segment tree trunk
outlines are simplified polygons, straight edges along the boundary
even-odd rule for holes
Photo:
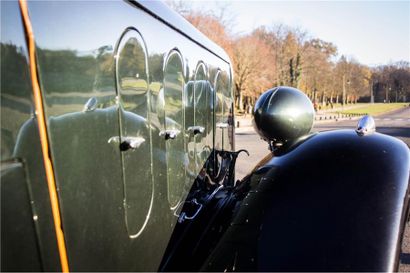
[[[301,60],[301,56],[299,52],[297,53],[296,62],[295,73],[297,74],[295,75],[296,81],[296,88],[299,89],[299,86],[302,74]]]
[[[239,103],[238,101],[239,110],[242,111],[244,110],[243,103],[243,96],[242,92],[239,92]]]

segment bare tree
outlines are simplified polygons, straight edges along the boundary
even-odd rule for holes
[[[190,2],[179,0],[168,0],[167,3],[213,41],[222,46],[231,58],[234,74],[234,83],[236,107],[240,110],[250,108],[261,92],[274,86],[283,85],[293,86],[302,90],[310,97],[313,102],[321,105],[337,103],[356,103],[360,98],[364,101],[370,101],[373,94],[377,101],[403,101],[410,100],[410,68],[409,63],[404,61],[371,69],[351,58],[347,58],[342,55],[335,63],[334,58],[337,53],[337,47],[332,43],[313,37],[309,37],[308,33],[299,29],[291,28],[283,24],[278,24],[268,27],[259,27],[249,34],[239,36],[233,34],[232,29],[234,18],[227,12],[230,4],[226,2],[218,3],[220,7],[217,13],[205,9],[201,10],[194,10]]]
[[[248,35],[235,40],[233,60],[234,65],[235,79],[236,101],[239,108],[241,110],[248,108],[252,105],[256,98],[265,90],[272,87],[271,78],[271,72],[275,70],[274,63],[274,57],[271,53],[269,45],[265,41],[260,38],[259,32],[254,32],[250,35]]]

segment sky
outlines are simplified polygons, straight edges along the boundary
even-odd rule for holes
[[[242,0],[232,1],[191,1],[190,5],[195,9],[210,10],[220,15],[221,7],[225,7],[225,15],[231,22],[232,31],[237,34],[245,34],[250,32],[255,28],[262,25],[269,26],[282,23],[306,31],[313,38],[319,38],[326,41],[331,42],[337,46],[339,55],[345,55],[353,58],[364,64],[372,66],[394,62],[402,60],[410,61],[410,0],[404,1],[246,1]]]

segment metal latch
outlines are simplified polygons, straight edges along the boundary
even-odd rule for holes
[[[193,134],[193,135],[202,134],[204,133],[205,129],[204,127],[200,126],[191,126],[187,128],[187,131]]]
[[[195,198],[189,201],[184,201],[178,204],[178,205],[174,212],[174,215],[178,217],[178,223],[182,223],[186,220],[191,220],[195,219],[199,212],[203,209],[203,205],[199,203],[198,202]],[[182,211],[179,210],[183,209],[182,210]]]
[[[115,137],[111,137],[108,141],[108,143],[113,144],[119,144],[119,147],[121,151],[126,151],[130,149],[134,150],[138,148],[141,144],[145,142],[145,139],[142,137],[125,137],[113,136]],[[120,142],[121,140],[121,144]]]
[[[229,127],[229,124],[225,122],[218,122],[220,123],[216,123],[216,127],[219,128],[224,129]]]
[[[164,130],[159,133],[159,136],[163,136],[165,139],[166,140],[171,139],[175,139],[177,137],[180,132],[180,130],[176,129],[167,129],[169,130]]]

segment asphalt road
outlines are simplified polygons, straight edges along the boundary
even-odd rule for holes
[[[410,147],[410,107],[404,107],[389,113],[374,117],[376,125],[376,131],[380,133],[386,134],[400,139],[407,143]],[[358,120],[356,119],[354,120],[347,120],[335,122],[336,121],[328,122],[316,123],[314,126],[313,131],[320,131],[338,129],[355,128],[357,124]]]
[[[249,151],[250,155],[248,158],[243,152],[238,158],[236,168],[236,179],[240,179],[250,172],[255,165],[265,156],[269,153],[267,142],[262,141],[252,127],[236,128],[236,150],[245,149]],[[377,132],[389,135],[401,139],[410,147],[410,107],[406,107],[401,109],[375,117],[376,129]],[[348,128],[355,129],[358,121],[357,118],[352,120],[332,121],[326,121],[315,123],[312,131],[321,131],[339,129],[346,129]],[[399,271],[404,272],[410,272],[410,224],[407,223],[402,246],[401,261]]]
[[[252,170],[253,166],[267,154],[269,153],[268,144],[262,140],[253,129],[254,128],[247,126],[249,127],[236,128],[236,136],[235,141],[237,150],[242,149],[247,149],[251,155],[248,158],[245,154],[241,154],[238,159],[237,164],[236,178],[241,179]],[[401,139],[410,146],[410,107],[403,107],[403,108],[389,113],[374,117],[376,125],[376,131],[385,134]],[[324,121],[315,123],[312,131],[320,131],[340,129],[355,129],[358,119],[356,118],[351,120],[331,121]]]

